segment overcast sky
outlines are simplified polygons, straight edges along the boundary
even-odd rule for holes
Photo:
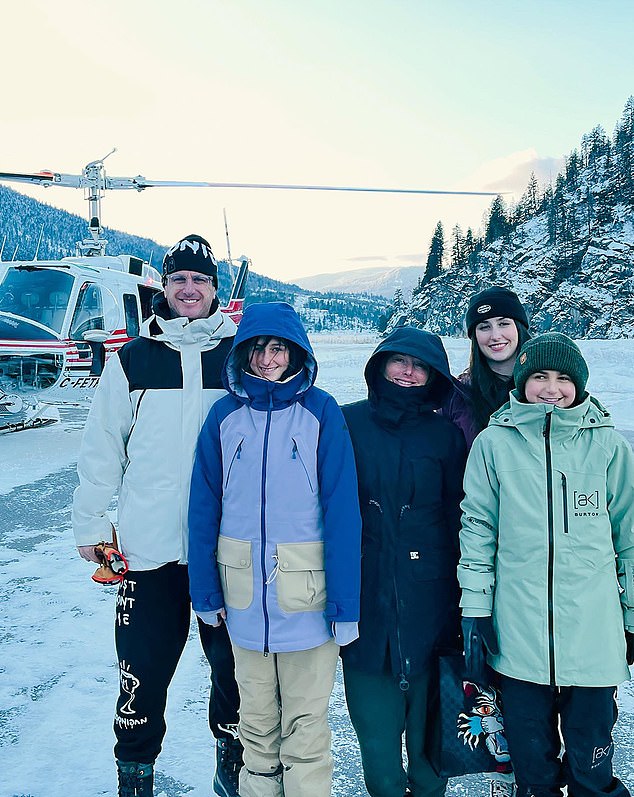
[[[0,60],[3,89],[0,111],[0,170],[78,172],[87,163],[118,147],[106,163],[108,174],[156,179],[356,185],[462,190],[523,190],[532,168],[543,181],[557,174],[561,157],[577,146],[583,133],[601,123],[610,135],[628,97],[634,93],[634,61],[631,57],[634,3],[626,0],[256,0],[23,0],[3,9]],[[104,224],[155,239],[167,246],[190,231],[205,235],[221,256],[226,252],[222,214],[227,209],[233,255],[249,254],[255,270],[281,279],[375,265],[410,265],[424,263],[434,225],[442,218],[448,234],[455,223],[479,228],[490,200],[478,198],[402,197],[180,188],[108,193],[103,204]],[[79,190],[14,187],[83,216],[86,207]]]

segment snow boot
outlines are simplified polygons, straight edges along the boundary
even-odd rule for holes
[[[492,778],[490,782],[490,797],[516,797],[517,787],[513,775],[512,775],[501,778]]]
[[[239,773],[243,765],[243,746],[238,738],[225,739],[219,738],[216,742],[216,769],[213,780],[213,790],[220,797],[238,797],[238,781]]]
[[[117,760],[118,782],[118,797],[153,797],[153,785],[154,777],[153,764],[143,764],[135,762],[125,762]]]

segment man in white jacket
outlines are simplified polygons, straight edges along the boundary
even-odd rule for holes
[[[225,393],[221,383],[221,369],[236,332],[235,322],[220,311],[217,296],[217,263],[206,239],[190,234],[167,251],[163,261],[164,293],[155,299],[153,315],[143,323],[140,335],[111,356],[100,380],[87,421],[78,462],[79,485],[74,494],[73,527],[79,554],[88,561],[97,562],[94,545],[113,536],[107,508],[118,493],[118,535],[120,548],[130,567],[119,586],[116,608],[115,638],[120,674],[120,691],[114,722],[120,797],[152,797],[154,768],[166,729],[164,715],[168,688],[189,633],[191,611],[187,565],[187,511],[192,467],[198,434],[212,404]],[[211,666],[210,727],[216,739],[217,757],[213,789],[222,797],[236,797],[238,772],[242,764],[242,748],[237,738],[238,698],[231,647],[224,623],[215,628],[198,622],[202,646]]]

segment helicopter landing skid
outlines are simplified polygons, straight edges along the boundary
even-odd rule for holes
[[[0,388],[0,435],[49,425],[60,420],[59,412],[56,408],[31,400],[25,400],[16,394],[11,395],[4,393]]]

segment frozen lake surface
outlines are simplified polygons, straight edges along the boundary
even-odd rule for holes
[[[70,503],[76,480],[75,467],[85,410],[63,410],[61,424],[0,437],[0,599],[3,609],[0,630],[0,797],[67,797],[71,795],[112,795],[116,793],[112,748],[114,739],[111,727],[118,681],[113,638],[115,589],[101,589],[89,579],[94,567],[77,557],[70,527]],[[193,629],[171,688],[167,713],[168,733],[156,769],[156,797],[210,796],[214,754],[206,720],[208,667]],[[619,429],[634,441],[634,340],[580,342],[590,366],[590,389],[609,407]],[[369,336],[350,337],[322,336],[313,338],[319,365],[318,384],[344,403],[365,397],[362,369],[377,341]],[[348,720],[339,676],[330,706],[336,769],[333,792],[338,797],[362,797],[365,793],[354,734]],[[620,688],[621,715],[616,729],[617,773],[634,790],[634,681]],[[452,780],[448,793],[473,797],[488,794],[488,783],[478,776]],[[467,340],[446,340],[453,371],[458,374],[467,363]]]

